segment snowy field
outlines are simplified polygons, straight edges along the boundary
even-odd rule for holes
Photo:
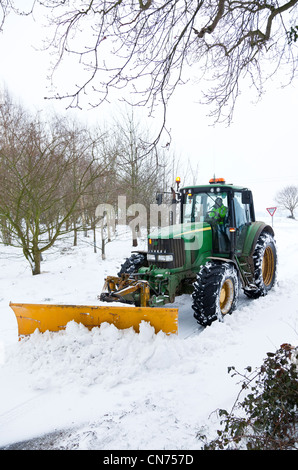
[[[237,310],[222,323],[217,322],[203,330],[193,319],[190,299],[187,295],[177,298],[175,305],[179,307],[179,336],[155,335],[149,324],[143,322],[140,334],[136,334],[132,329],[121,331],[107,324],[89,331],[80,325],[70,323],[65,331],[58,333],[33,334],[29,339],[18,341],[17,324],[8,302],[44,302],[74,304],[100,304],[96,297],[101,291],[105,276],[117,273],[121,263],[131,250],[130,234],[124,233],[107,245],[107,259],[102,261],[100,252],[93,254],[92,239],[81,236],[77,247],[73,247],[71,238],[60,241],[44,257],[41,275],[33,277],[27,264],[15,248],[0,246],[1,285],[0,302],[0,447],[26,440],[34,439],[49,433],[55,433],[55,448],[66,449],[139,450],[156,449],[193,450],[202,448],[196,436],[200,431],[212,438],[218,426],[215,410],[219,408],[230,410],[239,391],[239,379],[231,377],[226,370],[232,365],[242,372],[249,365],[253,367],[260,366],[268,351],[274,352],[283,343],[287,342],[296,346],[298,342],[298,221],[274,216],[274,227],[278,253],[278,282],[268,296],[257,300],[247,299],[241,292]],[[271,224],[268,215],[262,219]]]

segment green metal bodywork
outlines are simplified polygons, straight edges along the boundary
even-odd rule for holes
[[[177,224],[161,228],[149,234],[148,239],[154,240],[158,238],[163,239],[171,239],[175,240],[182,239],[184,242],[186,260],[185,265],[189,270],[192,265],[198,266],[198,258],[205,256],[204,253],[212,253],[212,230],[209,224],[201,222],[196,223]],[[195,257],[196,261],[191,263],[191,257]],[[175,269],[181,269],[180,267]]]
[[[243,251],[242,255],[247,257],[251,255],[253,252],[255,247],[255,243],[257,240],[261,232],[266,231],[273,234],[273,232],[272,228],[263,222],[258,221],[260,222],[254,222],[248,227],[247,234],[245,240]]]
[[[138,270],[138,277],[149,282],[151,294],[149,304],[152,306],[158,306],[174,301],[176,295],[185,291],[195,279],[198,272],[202,266],[212,259],[234,263],[238,271],[243,287],[248,286],[251,281],[254,267],[252,256],[257,239],[262,231],[273,232],[271,227],[262,222],[257,222],[253,219],[245,228],[243,233],[245,237],[243,241],[240,249],[235,248],[233,252],[214,252],[213,245],[214,235],[212,226],[205,222],[181,223],[160,228],[151,233],[148,237],[148,253],[160,253],[154,248],[159,244],[161,240],[182,240],[185,253],[183,265],[171,267],[158,267],[158,263],[143,267]],[[246,188],[230,185],[222,184],[218,184],[212,188],[219,188],[218,191],[229,191],[231,195],[236,191],[247,191]],[[205,192],[210,191],[211,186],[191,186],[193,192]],[[190,189],[187,187],[180,190],[181,195]],[[252,199],[251,200],[251,209],[254,219],[254,211]],[[237,226],[234,238],[236,244],[237,240]]]
[[[154,251],[154,241],[158,239],[175,240],[182,239],[184,243],[185,253],[185,261],[183,265],[175,268],[161,268],[154,265],[140,268],[138,272],[141,276],[141,278],[148,281],[151,289],[155,293],[151,296],[150,303],[151,306],[158,306],[169,302],[173,302],[178,288],[181,292],[188,287],[182,284],[185,280],[193,281],[198,271],[198,267],[206,263],[207,259],[212,255],[212,231],[210,225],[203,223],[188,223],[186,224],[178,224],[162,228],[150,234],[148,239],[152,241],[152,246],[151,251]]]

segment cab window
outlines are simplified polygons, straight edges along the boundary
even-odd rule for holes
[[[244,225],[247,225],[251,223],[250,209],[248,204],[243,204],[242,201],[242,193],[240,192],[236,192],[234,193],[234,197],[235,215],[236,227],[240,228]]]
[[[228,204],[227,197],[227,193],[222,192],[216,193],[212,193],[203,192],[201,193],[190,194],[192,195],[187,194],[184,201],[183,222],[202,222],[209,221],[210,212],[212,212],[212,209],[219,207],[218,205],[218,201],[220,198],[221,204],[219,205],[223,205],[227,208]]]

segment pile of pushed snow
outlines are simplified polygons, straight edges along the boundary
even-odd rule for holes
[[[141,322],[139,335],[131,328],[124,330],[119,330],[113,325],[105,323],[98,327],[94,328],[90,331],[85,327],[72,321],[67,324],[65,331],[55,333],[47,331],[43,335],[37,331],[29,337],[22,339],[7,359],[6,366],[17,373],[25,370],[32,389],[41,389],[51,387],[61,388],[73,382],[87,387],[97,384],[102,384],[106,389],[122,383],[127,383],[133,379],[151,370],[158,371],[166,370],[168,374],[173,367],[173,372],[177,373],[177,367],[184,362],[185,349],[176,336],[168,337],[163,331],[156,334],[153,327],[149,323]],[[187,351],[193,356],[194,351]]]

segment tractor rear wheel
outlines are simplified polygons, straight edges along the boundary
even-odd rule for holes
[[[255,289],[249,290],[244,289],[244,293],[249,297],[254,298],[258,298],[267,294],[270,289],[274,286],[276,278],[277,252],[274,239],[272,235],[268,233],[262,233],[259,238],[256,245],[253,256],[254,268],[254,279]]]
[[[238,297],[238,275],[236,269],[229,263],[209,262],[203,266],[197,276],[197,280],[193,283],[194,290],[192,295],[194,316],[200,325],[207,326],[217,319],[223,322],[223,317],[227,314],[231,314],[236,308]]]

